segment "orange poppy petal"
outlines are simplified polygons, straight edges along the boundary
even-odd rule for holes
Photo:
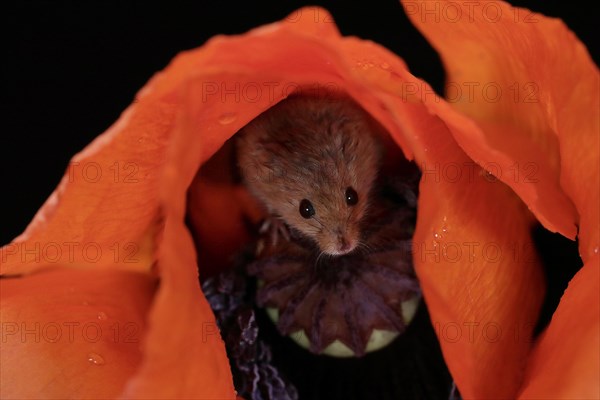
[[[72,159],[59,185],[41,208],[25,231],[11,243],[0,249],[0,275],[22,274],[63,265],[96,269],[113,268],[141,271],[149,271],[154,260],[152,235],[158,212],[158,183],[168,141],[169,130],[174,117],[174,108],[166,104],[148,102],[130,106],[116,123]]]
[[[194,229],[194,236],[196,247],[199,253],[199,263],[202,267],[202,278],[207,277],[215,274],[230,266],[232,261],[232,256],[238,252],[240,248],[251,240],[246,228],[247,220],[257,224],[264,215],[256,202],[245,189],[227,182],[213,181],[200,174],[196,177],[189,190],[189,203],[196,205],[189,209],[188,217]],[[230,164],[220,165],[223,171],[227,171]],[[222,255],[231,255],[230,257]]]
[[[449,184],[423,183],[421,187],[420,214],[414,239],[416,255],[415,263],[426,301],[431,312],[431,319],[440,340],[447,364],[464,398],[512,398],[519,388],[532,334],[543,293],[543,279],[530,237],[530,229],[524,207],[504,185],[498,182],[492,183],[479,175],[474,182]]]
[[[114,153],[127,160],[129,154],[144,165],[141,186],[117,190],[118,182],[95,187],[87,182],[69,183],[67,177],[19,241],[46,243],[57,238],[95,240],[108,247],[112,240],[132,241],[145,249],[139,265],[146,270],[155,260],[161,280],[150,314],[141,367],[123,392],[125,397],[172,396],[235,398],[223,344],[216,334],[213,316],[198,286],[194,243],[184,223],[188,207],[200,207],[199,214],[212,216],[196,224],[216,223],[243,212],[244,205],[201,196],[206,187],[198,188],[199,203],[188,203],[186,194],[199,168],[243,125],[299,87],[318,90],[343,88],[387,128],[408,158],[443,168],[455,164],[471,163],[450,135],[481,136],[479,128],[446,105],[431,101],[423,104],[420,89],[411,94],[403,91],[407,86],[431,89],[407,72],[403,63],[394,55],[379,46],[353,38],[340,38],[327,12],[308,7],[282,23],[265,26],[242,36],[214,38],[200,49],[182,53],[141,91],[136,102],[115,125],[78,157],[110,159]],[[434,321],[469,324],[499,323],[501,329],[512,322],[527,322],[536,312],[541,292],[536,259],[529,265],[504,259],[493,269],[482,255],[474,262],[444,263],[428,260],[416,263]],[[521,207],[500,183],[488,184],[479,167],[468,164],[464,167],[475,174],[474,184],[443,182],[439,185],[423,185],[416,243],[430,244],[433,229],[442,228],[443,217],[449,216],[450,237],[457,242],[497,243],[504,255],[513,242],[506,242],[510,237],[518,247],[529,244]],[[519,371],[529,344],[519,340],[512,345],[504,338],[494,342],[486,339],[471,343],[461,338],[458,345],[442,339],[442,346],[464,394],[488,394],[497,375],[508,381]],[[10,247],[2,273],[20,273],[43,267],[38,263],[20,259],[19,252]],[[236,227],[223,231],[231,237],[202,236],[204,248],[236,237]],[[469,224],[468,209],[473,208],[478,218]],[[449,266],[439,275],[430,273],[441,265]],[[508,276],[516,277],[516,284],[507,289]],[[481,199],[497,203],[483,209]],[[525,323],[523,336],[528,337],[531,327]],[[508,217],[498,221],[494,216],[500,213]],[[458,197],[457,193],[473,194],[469,198]],[[230,190],[221,190],[221,196],[229,196]],[[514,388],[509,382],[506,391],[511,394]],[[81,265],[92,266],[81,256]],[[110,268],[114,265],[104,262],[97,264]],[[455,347],[464,351],[457,358]],[[200,271],[209,268],[203,260]]]
[[[385,65],[384,71],[372,67],[364,73],[374,91],[383,99],[397,125],[389,131],[409,155],[414,154],[423,174],[420,190],[417,227],[414,238],[415,266],[446,361],[462,395],[469,398],[514,397],[519,387],[544,289],[540,265],[530,236],[531,218],[521,201],[503,184],[470,159],[454,141],[453,136],[477,137],[482,135],[480,128],[436,96],[427,84],[413,77],[382,49],[375,46],[352,47],[347,43],[346,50],[360,59],[362,65]]]
[[[178,219],[167,218],[159,261],[161,281],[161,287],[155,299],[149,318],[150,327],[143,350],[144,360],[138,373],[128,383],[121,397],[142,399],[153,398],[207,398],[234,399],[235,395],[232,378],[222,339],[213,314],[208,303],[200,290],[193,243],[188,231]]]
[[[22,278],[1,279],[2,306],[1,310],[2,338],[0,343],[1,389],[1,398],[114,398],[120,393],[129,377],[133,375],[142,357],[140,345],[146,330],[145,315],[150,305],[157,281],[149,275],[123,271],[83,271],[58,268],[48,272],[42,272]]]
[[[467,136],[455,131],[454,136],[467,154],[515,190],[546,228],[574,239],[576,234],[575,224],[579,223],[583,254],[589,254],[598,244],[598,229],[592,230],[588,218],[596,224],[598,220],[598,185],[588,184],[598,181],[598,123],[599,119],[598,72],[585,48],[560,20],[548,18],[525,9],[515,8],[501,1],[485,4],[458,3],[444,0],[434,2],[420,1],[403,1],[407,14],[441,55],[448,74],[447,97],[454,107],[475,120],[482,129],[482,135]],[[579,220],[571,201],[586,218]]]
[[[525,399],[543,399],[547,398],[576,399],[600,399],[600,357],[600,265],[599,256],[596,255],[589,260],[570,282],[553,317],[550,325],[538,342],[529,362],[523,391],[518,398]]]
[[[464,398],[513,398],[518,391],[544,289],[540,265],[530,235],[530,218],[526,208],[511,190],[479,167],[457,146],[443,122],[420,118],[421,126],[414,126],[428,143],[420,189],[417,225],[413,241],[415,266],[438,338],[447,364]],[[453,114],[445,114],[439,118],[451,118]]]
[[[468,135],[481,135],[478,127],[449,107],[438,104],[436,99],[423,105],[420,90],[431,91],[427,85],[412,76],[397,57],[379,46],[353,38],[341,38],[331,26],[313,18],[316,9],[302,9],[307,18],[298,23],[313,24],[311,29],[301,29],[291,23],[271,25],[241,37],[216,38],[203,47],[206,57],[197,55],[195,76],[186,89],[188,111],[174,140],[173,158],[183,164],[198,165],[216,152],[236,131],[259,113],[284,97],[281,88],[315,85],[343,88],[386,127],[408,157],[415,157],[428,174],[439,174],[437,180],[432,176],[420,195],[421,208],[415,242],[432,249],[433,232],[443,228],[444,216],[451,231],[447,239],[463,247],[474,245],[479,254],[474,261],[463,258],[439,262],[428,257],[416,263],[433,319],[445,329],[457,326],[464,332],[471,328],[481,337],[471,342],[466,332],[456,344],[442,337],[442,345],[450,367],[465,395],[490,396],[501,392],[511,397],[517,391],[543,289],[538,259],[531,254],[532,246],[529,235],[529,216],[519,200],[503,184],[495,182],[464,154],[453,139],[449,129]],[[207,221],[228,220],[228,215],[237,214],[228,199],[219,202],[215,191],[189,207],[199,207],[198,215],[211,216],[197,222],[200,232]],[[264,92],[253,101],[244,100],[244,89],[270,83],[276,90]],[[192,53],[175,61],[183,65],[194,65]],[[447,175],[449,170],[457,167],[462,177],[459,182]],[[226,240],[205,234],[205,243]],[[196,199],[200,199],[208,186],[199,185]],[[184,180],[193,181],[193,169],[186,170]],[[495,333],[494,329],[502,330],[500,338],[484,336]],[[198,67],[204,63],[211,66],[205,73]],[[202,135],[203,142],[189,139]],[[498,249],[502,254],[501,260],[496,260]],[[514,334],[520,335],[518,342],[512,339]]]

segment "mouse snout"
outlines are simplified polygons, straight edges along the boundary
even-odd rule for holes
[[[346,237],[342,235],[338,237],[339,250],[344,253],[350,251],[352,247],[350,243]]]
[[[346,230],[338,229],[335,233],[334,251],[331,252],[332,254],[337,255],[342,255],[347,254],[354,250],[357,246],[357,242]]]

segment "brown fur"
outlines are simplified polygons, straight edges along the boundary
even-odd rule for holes
[[[317,96],[293,96],[279,103],[259,116],[244,127],[238,136],[237,145],[238,160],[243,178],[251,193],[263,203],[271,215],[282,219],[286,224],[313,239],[324,253],[334,255],[349,252],[361,243],[361,222],[368,210],[371,191],[381,164],[381,148],[375,134],[377,123],[359,106],[347,97],[337,95]],[[304,219],[298,211],[301,199],[308,199],[313,205],[316,213],[311,219]],[[345,203],[345,191],[350,186],[358,193],[358,203],[352,207]],[[348,251],[340,251],[343,240],[352,246]]]

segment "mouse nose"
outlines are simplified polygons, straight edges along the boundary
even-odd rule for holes
[[[338,237],[338,242],[339,246],[338,247],[340,252],[344,253],[348,252],[352,249],[352,245],[351,244],[345,236],[341,235],[339,236]]]

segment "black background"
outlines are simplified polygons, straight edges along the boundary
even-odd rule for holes
[[[414,74],[423,78],[440,91],[443,80],[443,71],[436,54],[408,21],[398,1],[369,0],[352,3],[348,1],[282,2],[276,5],[259,1],[201,1],[178,3],[129,2],[124,4],[107,2],[23,2],[3,7],[4,42],[4,65],[8,68],[3,75],[3,129],[0,143],[2,212],[0,222],[0,246],[22,232],[35,213],[59,182],[71,157],[111,125],[131,102],[135,94],[154,73],[164,68],[177,52],[200,46],[213,35],[242,33],[254,27],[281,19],[303,4],[320,4],[330,10],[343,34],[354,35],[381,43],[405,59]],[[579,3],[559,1],[512,1],[514,5],[524,6],[547,15],[562,18],[590,49],[597,63],[598,53],[593,39],[594,13]]]

